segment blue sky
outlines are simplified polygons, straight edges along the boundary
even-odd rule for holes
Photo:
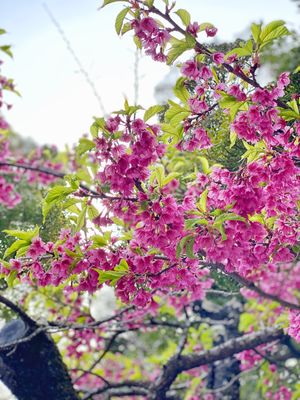
[[[23,97],[10,99],[14,104],[13,109],[8,113],[7,118],[16,131],[25,136],[31,136],[40,143],[55,143],[62,147],[64,143],[72,144],[85,132],[89,130],[93,115],[100,116],[101,112],[98,102],[67,49],[65,44],[43,7],[43,2],[39,0],[0,0],[1,26],[9,33],[1,38],[1,43],[13,45],[14,60],[4,60],[3,73],[14,78]],[[135,52],[131,37],[119,39],[114,30],[114,19],[121,6],[119,2],[98,11],[101,1],[85,0],[47,0],[46,3],[60,24],[100,95],[107,111],[120,108],[125,95],[133,101],[134,65]],[[263,21],[268,22],[274,19],[285,19],[290,27],[299,28],[299,15],[295,4],[289,0],[254,0],[250,1],[226,0],[177,0],[178,8],[186,8],[191,12],[193,20],[200,22],[212,22],[219,28],[218,37],[223,40],[230,40],[242,32],[253,22]],[[168,73],[168,67],[144,57],[140,62],[139,72],[140,78],[140,103],[146,107],[154,104],[153,87]]]

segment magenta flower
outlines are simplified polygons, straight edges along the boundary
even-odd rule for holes
[[[207,37],[213,37],[215,36],[217,32],[217,28],[216,28],[212,26],[209,26],[205,28],[205,30]]]

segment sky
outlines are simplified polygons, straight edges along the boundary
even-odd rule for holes
[[[29,136],[39,143],[55,143],[61,148],[66,144],[73,145],[83,133],[88,132],[94,116],[100,117],[103,113],[98,101],[75,61],[57,28],[45,10],[45,4],[58,22],[84,69],[88,74],[107,112],[120,109],[126,95],[131,103],[134,99],[134,80],[135,50],[130,34],[121,39],[114,30],[114,19],[122,6],[120,2],[98,10],[103,1],[83,0],[39,0],[0,0],[0,27],[5,29],[9,33],[0,37],[0,44],[11,44],[14,55],[13,60],[6,58],[2,70],[5,76],[13,77],[22,97],[13,96],[8,99],[15,106],[5,115],[14,130],[24,136]],[[246,30],[252,22],[269,22],[275,19],[284,19],[291,28],[299,28],[299,16],[295,3],[289,0],[253,0],[249,1],[235,0],[177,0],[177,8],[186,8],[191,12],[192,20],[200,22],[212,22],[218,29],[218,39],[224,41],[231,40]],[[146,108],[154,104],[154,86],[163,80],[169,70],[164,64],[154,62],[146,57],[142,57],[139,62],[138,74],[139,78],[139,103]]]

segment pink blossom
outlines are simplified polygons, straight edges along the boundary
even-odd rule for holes
[[[213,37],[215,36],[217,32],[217,28],[216,28],[213,26],[209,26],[205,28],[205,30],[207,37]]]
[[[195,37],[197,37],[198,30],[199,28],[199,24],[196,22],[192,22],[194,23],[189,24],[187,28],[187,32],[188,32]]]
[[[199,72],[197,64],[197,62],[193,60],[188,60],[190,61],[185,62],[182,67],[181,70],[182,74],[188,77],[193,79],[197,79],[199,76]]]
[[[214,62],[218,65],[222,64],[224,61],[224,54],[221,52],[217,52],[212,55],[212,57]]]

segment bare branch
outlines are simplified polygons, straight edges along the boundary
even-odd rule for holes
[[[230,357],[245,350],[254,348],[262,344],[271,342],[280,339],[284,337],[284,333],[282,329],[274,328],[267,328],[261,331],[244,335],[242,337],[231,339],[216,347],[208,351],[203,351],[196,355],[187,355],[175,356],[170,359],[164,367],[156,382],[150,387],[151,395],[148,399],[155,400],[166,400],[166,393],[179,374],[184,371],[185,371],[220,360]]]
[[[64,31],[57,20],[54,16],[49,7],[46,3],[43,3],[43,7],[45,11],[56,28],[65,44],[67,49],[73,58],[79,68],[80,73],[81,73],[90,87],[94,96],[97,100],[101,111],[105,116],[107,114],[101,98],[96,88],[94,83],[78,57],[72,46],[70,41],[67,37]]]

